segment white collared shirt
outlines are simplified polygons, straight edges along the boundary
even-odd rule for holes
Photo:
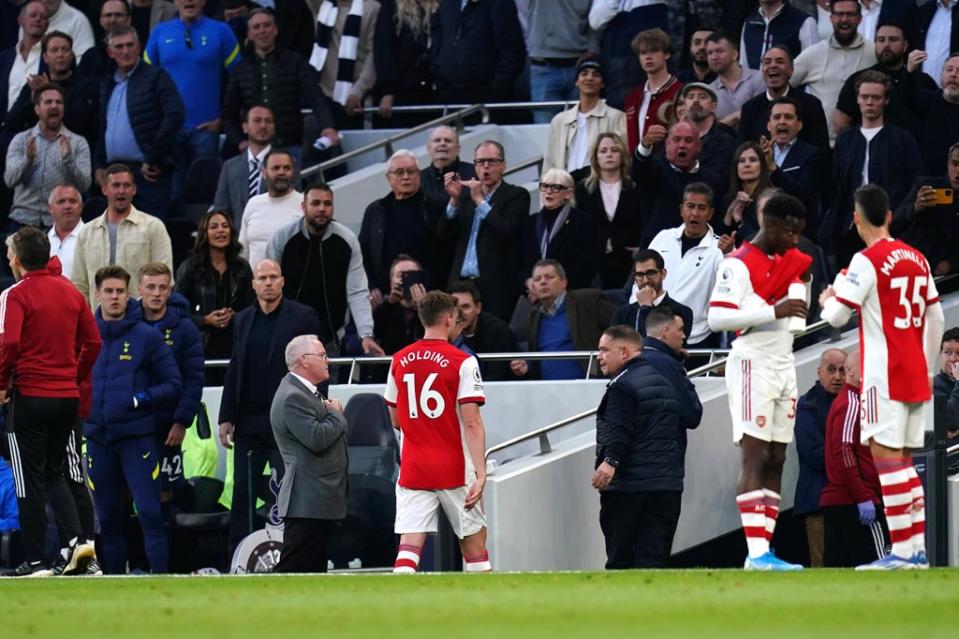
[[[937,5],[927,32],[925,42],[925,50],[929,56],[923,63],[922,70],[934,79],[937,85],[941,86],[942,69],[951,52],[952,7],[956,4],[956,0],[937,0]]]
[[[50,245],[50,257],[57,256],[61,262],[63,275],[69,279],[72,277],[75,250],[80,231],[84,224],[82,218],[77,225],[62,241],[56,231],[56,226],[52,227],[48,232],[48,236]]]
[[[864,4],[860,2],[860,6],[862,18],[857,31],[863,38],[874,41],[879,20],[882,4],[882,0],[872,0],[871,6],[867,8]]]
[[[260,170],[257,183],[257,192],[259,193],[262,181],[262,172],[264,159],[271,149],[271,145],[267,145],[260,153],[254,156],[249,148],[247,150],[247,162],[248,172],[251,162],[255,159],[258,163]]]
[[[316,395],[317,391],[317,387],[312,383],[305,378],[295,373],[291,372],[289,373],[303,384],[307,388],[311,394]]]
[[[13,64],[9,73],[8,80],[8,108],[14,104],[24,86],[29,75],[36,75],[39,71],[39,66],[41,58],[41,43],[37,42],[30,50],[25,61],[18,50],[22,40],[17,43],[17,50],[15,54]]]

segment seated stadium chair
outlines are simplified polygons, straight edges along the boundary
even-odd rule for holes
[[[171,570],[178,573],[189,572],[206,567],[214,567],[224,572],[229,568],[229,529],[231,513],[217,503],[223,489],[223,482],[216,478],[196,476],[188,479],[184,490],[177,500],[178,511],[175,515],[172,535]]]
[[[105,197],[98,196],[87,199],[84,203],[81,217],[84,222],[90,222],[103,214],[107,206],[107,201]]]
[[[627,290],[620,288],[616,289],[606,289],[602,291],[604,297],[609,301],[619,306],[626,304],[628,301],[628,294]]]
[[[345,568],[348,562],[357,558],[361,560],[363,567],[390,566],[395,558],[396,540],[392,527],[395,516],[395,483],[399,467],[399,446],[381,395],[370,393],[364,393],[352,396],[345,408],[349,457],[349,497],[347,518],[337,525],[331,536],[329,554],[337,568]]]
[[[174,270],[185,260],[189,257],[195,243],[197,228],[197,222],[191,219],[177,218],[167,219],[164,223],[171,241],[173,257]]]
[[[173,216],[198,221],[208,210],[214,199],[219,175],[222,165],[222,160],[218,157],[199,157],[194,160],[187,172],[182,192],[178,201],[172,209]]]

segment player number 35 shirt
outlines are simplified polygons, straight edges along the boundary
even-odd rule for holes
[[[384,400],[397,410],[401,433],[401,463],[398,484],[405,488],[419,490],[439,490],[464,486],[473,467],[466,445],[458,406],[467,403],[484,404],[485,396],[477,360],[444,340],[422,339],[393,355]]]
[[[863,389],[877,387],[880,396],[901,402],[922,402],[930,399],[927,364],[924,349],[925,312],[927,307],[937,302],[939,297],[931,271],[926,260],[917,250],[898,240],[885,239],[854,255],[845,276],[837,278],[835,289],[837,301],[861,312],[860,336],[862,364]]]

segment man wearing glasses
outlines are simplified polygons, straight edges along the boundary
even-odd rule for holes
[[[706,183],[692,183],[685,187],[679,212],[684,224],[658,232],[649,245],[649,249],[656,251],[662,258],[665,267],[663,283],[671,292],[676,301],[692,309],[692,321],[687,340],[689,348],[713,348],[718,346],[721,334],[710,331],[707,321],[709,295],[713,288],[718,267],[723,258],[723,254],[719,247],[719,238],[708,223],[713,214],[713,191]]]
[[[370,299],[375,309],[390,293],[390,267],[400,254],[411,256],[427,270],[441,277],[449,267],[449,252],[441,245],[436,230],[437,222],[442,215],[444,198],[440,195],[424,191],[421,186],[421,176],[415,153],[401,148],[389,158],[386,178],[391,190],[385,197],[372,201],[365,210],[359,235],[359,241],[370,290]]]
[[[523,221],[528,217],[530,206],[529,191],[502,181],[506,166],[503,146],[498,142],[487,140],[475,147],[474,160],[476,179],[463,180],[461,175],[452,171],[445,174],[444,179],[449,200],[445,214],[439,221],[438,231],[441,238],[455,244],[452,267],[449,271],[449,287],[459,281],[472,281],[482,294],[485,310],[508,322],[512,315],[520,290],[513,276],[513,267]]]
[[[612,325],[625,324],[633,328],[646,338],[645,326],[647,317],[652,309],[661,306],[673,309],[683,320],[684,343],[689,337],[693,320],[693,312],[689,307],[673,299],[665,290],[663,286],[667,273],[663,257],[656,250],[644,249],[634,253],[633,283],[630,288],[632,301],[618,308],[613,317]]]

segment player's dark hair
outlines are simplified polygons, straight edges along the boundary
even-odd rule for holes
[[[788,218],[794,218],[802,220],[806,220],[806,209],[802,202],[797,198],[788,194],[781,194],[777,193],[767,200],[763,209],[763,217],[782,220]]]
[[[124,281],[127,287],[129,287],[130,275],[123,267],[115,265],[110,265],[99,268],[95,275],[95,285],[97,290],[99,290],[103,282],[108,279],[120,279]]]
[[[436,326],[446,314],[451,314],[455,319],[457,310],[456,299],[451,295],[439,290],[434,290],[426,293],[418,304],[417,311],[418,316],[422,324],[426,328]]]
[[[854,193],[854,202],[856,207],[870,225],[877,227],[881,227],[885,224],[886,214],[890,209],[889,198],[885,190],[878,186],[873,184],[868,184],[858,187]]]
[[[942,337],[940,349],[941,349],[945,342],[951,341],[955,341],[959,342],[959,326],[948,329],[944,332]]]
[[[643,343],[643,339],[640,333],[634,328],[624,324],[610,326],[602,334],[613,340],[627,342],[641,349]]]
[[[477,286],[473,282],[461,280],[453,283],[450,287],[448,292],[451,294],[458,293],[465,293],[470,295],[473,300],[474,304],[478,304],[482,303],[482,296]]]
[[[658,251],[651,249],[639,249],[633,253],[632,259],[634,263],[643,262],[652,260],[656,265],[657,269],[661,270],[665,268],[665,263],[663,258]]]
[[[34,271],[45,267],[50,259],[50,244],[47,234],[33,227],[22,227],[11,238],[10,243],[12,251],[26,271]]]
[[[771,118],[773,108],[777,105],[792,105],[795,111],[796,116],[799,121],[803,121],[802,107],[800,102],[796,98],[787,95],[775,99],[770,103],[769,112]]]
[[[686,201],[686,196],[691,194],[704,195],[712,202],[714,197],[714,191],[709,185],[703,182],[694,182],[689,184],[684,188],[683,193],[682,201]]]
[[[659,330],[664,326],[673,322],[676,317],[681,317],[672,306],[660,305],[652,308],[647,315],[645,322],[645,328],[647,336],[651,335]]]

